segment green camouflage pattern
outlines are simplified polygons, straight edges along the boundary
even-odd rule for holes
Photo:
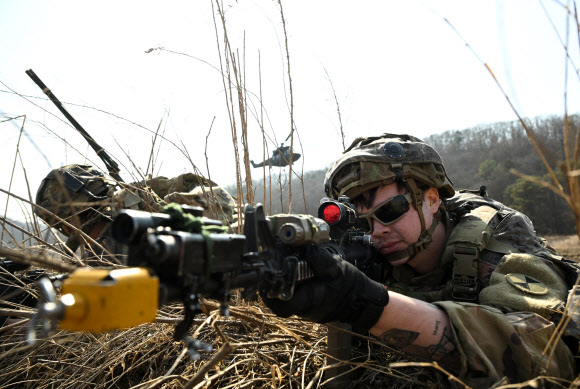
[[[204,216],[211,218],[216,218],[228,224],[233,223],[235,219],[234,216],[237,211],[237,204],[233,198],[226,190],[217,185],[212,187],[207,186],[203,187],[197,187],[187,193],[181,192],[172,192],[164,197],[165,202],[170,203],[172,202],[180,204],[184,204],[203,207],[204,209]]]
[[[490,199],[470,194],[461,193],[448,200],[449,216],[446,223],[449,229],[461,228],[461,218],[471,214],[475,203],[479,202],[497,208],[500,222],[494,228],[488,241],[492,239],[512,248],[514,252],[506,254],[493,251],[493,245],[486,246],[479,254],[478,265],[478,277],[481,287],[478,300],[473,304],[454,301],[451,292],[451,279],[453,272],[452,259],[443,257],[437,271],[424,275],[417,275],[410,266],[387,267],[385,284],[393,291],[436,304],[448,313],[455,333],[455,343],[460,354],[462,366],[460,371],[454,372],[464,382],[473,387],[489,387],[502,379],[507,383],[521,382],[541,374],[571,379],[574,375],[573,354],[558,336],[552,343],[554,356],[549,361],[541,356],[554,333],[555,324],[559,323],[566,314],[565,307],[568,294],[578,277],[578,268],[556,254],[546,241],[536,235],[531,221],[527,216]],[[580,329],[577,322],[573,321],[566,328],[563,334],[580,340]]]
[[[162,204],[176,203],[186,205],[199,206],[204,208],[204,216],[211,218],[216,218],[227,224],[233,224],[237,219],[237,204],[233,197],[224,189],[214,182],[200,175],[192,173],[185,173],[173,178],[169,178],[161,176],[148,179],[138,184],[146,184],[161,200]]]
[[[575,377],[574,368],[574,359],[570,351],[563,341],[557,337],[554,341],[550,341],[555,329],[554,323],[534,313],[524,312],[504,313],[498,309],[483,305],[445,301],[434,304],[446,311],[451,321],[455,344],[460,354],[460,368],[455,374],[464,383],[473,388],[488,388],[499,382],[503,384],[522,382],[541,375],[551,376],[571,380]],[[548,356],[553,351],[552,357],[544,357],[543,352],[550,343]]]
[[[412,136],[386,133],[379,137],[357,138],[345,152],[342,157],[333,164],[327,172],[325,178],[325,191],[327,196],[335,198],[342,196],[347,196],[352,199],[373,188],[402,180],[413,179],[428,186],[437,188],[443,198],[453,197],[454,191],[452,185],[446,175],[442,160],[438,153],[430,146],[421,140]]]
[[[161,199],[172,193],[186,193],[191,191],[197,187],[214,186],[218,186],[215,182],[197,174],[191,173],[185,173],[173,178],[169,178],[162,176],[147,179],[138,183],[138,184],[147,186],[153,190]]]
[[[35,208],[35,213],[50,226],[61,230],[62,224],[58,218],[66,220],[87,234],[104,221],[109,222],[120,209],[132,209],[150,212],[160,212],[163,206],[171,202],[203,207],[205,216],[219,219],[227,225],[235,224],[237,217],[237,204],[230,194],[214,182],[196,174],[187,173],[171,178],[161,176],[129,184],[117,183],[92,166],[75,164],[61,167],[50,172],[42,182],[37,193],[36,202],[41,208]],[[82,255],[84,259],[90,258],[95,262],[106,262],[108,255],[121,256],[126,254],[126,249],[115,242],[106,227],[96,240],[105,250],[87,244],[77,230],[67,239],[67,246],[74,252],[79,246],[87,252]],[[122,188],[115,192],[117,185]]]
[[[481,291],[479,297],[479,302],[485,305],[505,307],[513,311],[534,312],[551,320],[555,313],[563,313],[568,292],[568,287],[560,274],[539,258],[530,254],[521,254],[517,253],[504,256],[490,278],[490,285]],[[521,280],[513,281],[513,275],[523,274],[528,280]],[[535,287],[539,292],[534,291]]]
[[[162,201],[156,193],[150,188],[144,185],[138,184],[131,184],[126,186],[112,196],[111,200],[112,208],[116,212],[122,209],[129,209],[140,210],[150,212],[158,212],[164,204],[160,204]]]
[[[34,207],[34,213],[46,222],[50,226],[58,229],[62,227],[59,218],[66,220],[77,225],[81,223],[77,220],[73,220],[76,216],[92,208],[105,212],[108,205],[106,199],[114,192],[116,183],[101,172],[92,166],[74,164],[63,166],[50,172],[42,181],[36,195],[36,204],[43,208]]]

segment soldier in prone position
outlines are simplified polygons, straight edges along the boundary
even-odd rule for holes
[[[124,263],[127,249],[111,237],[110,224],[116,212],[122,209],[134,209],[148,211],[159,211],[163,205],[172,202],[203,207],[204,215],[220,219],[226,225],[235,222],[236,204],[229,193],[212,181],[192,173],[186,173],[171,179],[162,176],[131,184],[119,184],[92,166],[74,164],[60,167],[51,171],[42,182],[38,189],[34,211],[47,225],[58,230],[68,238],[66,244],[73,252],[82,244],[87,250],[85,259],[96,264]],[[101,247],[91,244],[79,231],[94,239]],[[106,258],[111,253],[115,258]],[[69,226],[61,221],[66,220]]]
[[[382,136],[356,139],[342,157],[332,165],[326,175],[325,192],[330,197],[348,196],[356,207],[377,251],[383,269],[381,282],[373,281],[349,263],[323,250],[312,249],[305,257],[317,277],[297,286],[292,300],[286,302],[274,299],[263,298],[273,312],[282,316],[296,314],[308,320],[321,323],[339,321],[352,324],[354,329],[363,333],[369,332],[383,342],[419,359],[437,362],[471,387],[489,387],[498,382],[515,384],[544,374],[571,380],[576,376],[574,354],[578,352],[579,327],[570,323],[562,337],[553,340],[546,357],[541,357],[555,330],[555,324],[562,320],[567,300],[574,297],[569,291],[579,277],[576,264],[559,256],[537,235],[528,217],[489,198],[483,192],[455,191],[446,174],[441,158],[435,150],[421,140],[408,135],[384,134]]]

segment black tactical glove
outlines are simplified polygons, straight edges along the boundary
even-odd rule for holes
[[[317,246],[310,246],[304,252],[303,259],[307,261],[316,277],[296,285],[293,298],[288,301],[272,299],[262,296],[265,303],[276,315],[283,317],[297,315],[307,320],[319,323],[338,321],[352,324],[357,331],[366,332],[377,322],[389,300],[388,292],[385,286],[372,280],[350,263],[337,256]]]

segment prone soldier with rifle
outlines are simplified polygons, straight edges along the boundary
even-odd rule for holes
[[[114,222],[115,237],[129,244],[129,265],[137,265],[151,298],[140,297],[140,301],[149,306],[147,318],[129,314],[116,316],[136,321],[112,324],[101,320],[102,329],[71,325],[94,311],[86,307],[91,295],[118,284],[131,274],[138,277],[138,271],[112,270],[95,277],[72,276],[63,284],[63,297],[58,301],[47,285],[44,289],[50,304],[39,310],[36,322],[62,317],[61,327],[79,330],[106,330],[153,320],[159,302],[181,300],[186,308],[185,320],[176,328],[175,338],[187,341],[193,353],[207,347],[185,336],[195,313],[199,312],[199,297],[213,297],[222,302],[224,314],[231,289],[244,288],[248,298],[258,291],[266,305],[279,316],[296,315],[317,323],[337,322],[350,323],[355,331],[374,335],[412,357],[435,362],[471,387],[489,387],[497,383],[515,383],[545,375],[571,380],[576,376],[575,355],[578,350],[578,323],[574,321],[578,310],[578,265],[557,255],[534,231],[531,221],[524,215],[487,197],[485,190],[454,192],[437,151],[413,136],[386,134],[378,137],[358,139],[328,171],[325,186],[333,206],[347,205],[344,196],[351,198],[355,212],[355,231],[349,239],[338,238],[332,245],[327,223],[305,216],[264,217],[262,206],[246,206],[244,235],[216,234],[216,223],[205,220],[180,222],[182,216],[122,212]],[[354,245],[368,246],[369,240],[356,227],[363,227],[377,253],[368,255],[363,247],[353,256],[344,252]],[[332,213],[325,201],[319,213],[332,221],[350,212]]]
[[[378,254],[373,257],[371,273],[347,261],[344,253],[318,241],[303,240],[306,246],[295,248],[288,239],[309,229],[271,229],[277,224],[265,217],[260,209],[247,208],[245,234],[215,239],[204,222],[191,222],[200,229],[189,232],[180,227],[156,222],[125,240],[130,246],[130,263],[157,269],[153,274],[140,272],[153,283],[145,288],[162,291],[155,303],[180,299],[186,308],[185,319],[176,331],[176,338],[184,339],[192,317],[199,310],[198,299],[205,296],[220,298],[225,309],[231,288],[244,288],[253,296],[256,289],[273,312],[281,316],[297,315],[310,321],[322,323],[337,321],[351,324],[356,331],[375,335],[383,342],[419,359],[436,362],[471,387],[488,387],[498,384],[516,383],[537,377],[550,376],[571,380],[576,376],[580,328],[573,318],[578,316],[578,265],[558,255],[536,234],[528,217],[487,197],[485,190],[456,192],[447,176],[440,155],[423,141],[408,135],[384,134],[380,136],[356,139],[345,153],[328,171],[325,181],[326,195],[336,200],[345,196],[350,198]],[[44,288],[51,304],[40,310],[38,320],[56,318],[81,317],[88,312],[82,303],[75,308],[75,295],[57,303],[47,283]],[[110,274],[103,278],[87,277],[98,283],[91,290],[115,284],[130,273]],[[324,224],[313,223],[311,231],[323,231]],[[192,350],[204,347],[197,342],[188,341]],[[155,286],[155,279],[162,285],[177,285],[177,289]]]
[[[205,216],[214,216],[228,224],[235,220],[236,204],[231,195],[215,183],[197,174],[185,173],[170,179],[161,176],[131,184],[118,184],[102,172],[90,165],[71,164],[53,170],[43,179],[37,192],[34,213],[42,219],[48,226],[56,229],[67,237],[66,245],[70,251],[75,252],[81,244],[85,249],[83,257],[88,264],[117,264],[126,262],[126,250],[112,238],[110,226],[114,216],[119,210],[126,209],[142,210],[151,212],[160,210],[164,204],[175,202],[203,207]]]
[[[377,260],[384,266],[381,280],[388,288],[388,292],[357,270],[349,267],[339,258],[320,250],[309,262],[323,264],[323,268],[313,265],[317,277],[296,287],[294,300],[264,300],[275,313],[284,316],[295,314],[316,322],[345,321],[362,331],[369,331],[387,345],[395,347],[412,357],[435,362],[469,386],[486,388],[498,384],[518,383],[541,376],[551,376],[570,381],[577,377],[580,332],[578,324],[579,299],[577,286],[580,269],[577,263],[562,258],[536,234],[528,217],[488,197],[484,186],[478,191],[455,191],[447,176],[440,155],[422,140],[409,135],[385,134],[381,136],[356,139],[340,159],[326,173],[325,190],[329,197],[349,196],[357,209],[358,217],[379,253]]]

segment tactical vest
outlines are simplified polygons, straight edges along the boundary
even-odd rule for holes
[[[496,201],[481,195],[476,191],[461,191],[446,201],[447,215],[446,219],[447,227],[452,229],[447,238],[446,246],[437,269],[428,274],[417,277],[409,272],[411,268],[403,266],[393,268],[390,276],[385,277],[386,282],[391,290],[412,297],[429,302],[448,300],[477,303],[482,286],[479,280],[479,261],[481,253],[485,250],[502,255],[519,252],[518,250],[493,238],[494,231],[502,221],[512,213],[516,211]],[[580,264],[560,256],[542,240],[543,247],[552,254],[543,258],[554,263],[561,271],[569,288],[573,287],[580,274]],[[576,288],[570,295],[580,302],[580,288]]]
[[[482,251],[487,250],[502,254],[517,252],[513,247],[492,238],[494,230],[504,218],[514,211],[500,203],[489,198],[477,194],[473,191],[461,191],[448,201],[446,205],[448,216],[446,222],[452,229],[447,239],[447,243],[438,268],[434,271],[428,274],[414,278],[415,283],[422,285],[417,287],[406,285],[403,279],[405,270],[401,268],[393,268],[393,276],[403,282],[388,283],[389,288],[394,291],[429,302],[448,300],[477,303],[481,286],[479,280],[479,259]]]
[[[479,259],[482,251],[487,250],[503,255],[516,252],[514,248],[493,238],[493,232],[502,220],[514,211],[500,203],[488,198],[466,191],[460,191],[459,195],[452,198],[447,204],[447,209],[451,217],[460,218],[448,238],[445,250],[441,260],[442,264],[452,264],[452,277],[447,288],[447,293],[451,293],[444,299],[477,303],[481,286],[479,280]]]

